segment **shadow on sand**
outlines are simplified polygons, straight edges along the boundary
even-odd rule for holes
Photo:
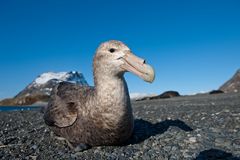
[[[153,124],[147,121],[140,119],[136,119],[134,123],[134,129],[132,137],[129,139],[126,145],[129,144],[136,144],[141,142],[147,139],[152,136],[154,136],[158,134],[162,134],[167,131],[169,127],[174,126],[179,128],[187,132],[190,131],[194,130],[193,129],[180,120],[167,120]]]
[[[228,153],[224,151],[216,149],[209,149],[211,150],[207,150],[200,152],[200,153],[196,158],[195,160],[240,160],[240,157],[235,157],[230,153]]]

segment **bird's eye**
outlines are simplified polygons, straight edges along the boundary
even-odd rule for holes
[[[113,53],[117,50],[113,48],[112,48],[110,50],[109,48],[109,52]]]

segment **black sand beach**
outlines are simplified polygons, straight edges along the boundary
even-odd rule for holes
[[[146,101],[132,102],[135,118],[135,131],[128,143],[122,146],[110,146],[94,147],[83,152],[77,152],[69,149],[66,143],[55,138],[55,137],[44,123],[40,111],[22,111],[0,112],[0,159],[95,159],[142,159],[146,160],[155,159],[165,160],[169,159],[173,160],[182,159],[196,159],[200,160],[209,159],[223,159],[236,160],[240,159],[240,93],[232,94],[202,95],[195,96],[177,97],[177,98]]]

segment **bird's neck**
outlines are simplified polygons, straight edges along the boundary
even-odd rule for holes
[[[93,122],[96,116],[101,116],[104,120],[103,125],[105,129],[111,129],[115,128],[117,132],[117,133],[121,130],[125,133],[127,127],[127,134],[131,133],[132,132],[128,130],[131,130],[133,126],[133,116],[132,111],[129,94],[127,85],[123,75],[119,76],[114,76],[110,77],[109,75],[100,73],[102,74],[97,75],[96,73],[94,78],[95,84],[95,89],[94,96],[96,104],[95,103],[94,108],[92,111],[91,115],[93,115]]]
[[[101,100],[101,104],[110,105],[114,104],[118,104],[118,106],[123,106],[128,105],[129,101],[130,101],[129,96],[128,88],[125,80],[123,76],[113,76],[113,77],[101,75],[95,78],[95,87],[96,95],[97,99]]]

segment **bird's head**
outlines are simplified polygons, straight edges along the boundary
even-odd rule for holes
[[[145,81],[149,82],[153,82],[155,75],[154,70],[150,65],[146,64],[145,60],[134,55],[128,47],[123,43],[119,41],[113,40],[102,43],[99,47],[96,52],[94,59],[94,69],[101,68],[102,71],[106,73],[110,74],[114,76],[117,75],[121,75],[126,72],[131,72],[135,74],[141,78]]]

